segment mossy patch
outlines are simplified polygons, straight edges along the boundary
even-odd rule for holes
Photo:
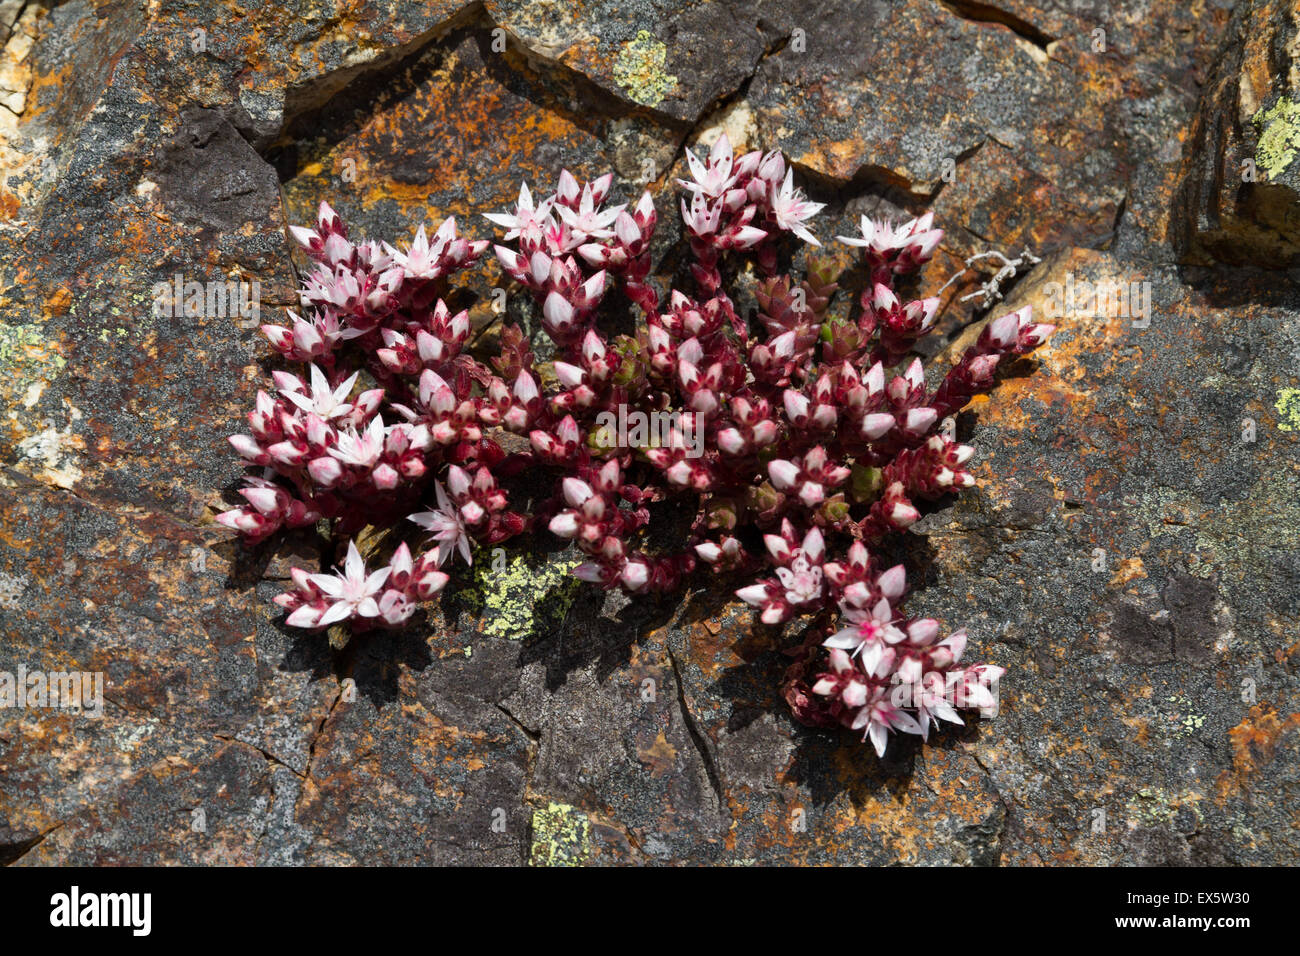
[[[1198,826],[1203,820],[1199,805],[1200,797],[1190,792],[1176,795],[1155,787],[1146,787],[1138,790],[1128,801],[1125,808],[1127,819],[1133,824],[1144,827],[1167,826],[1174,823],[1181,811],[1189,811]]]
[[[1200,730],[1204,725],[1206,719],[1204,715],[1191,712],[1194,705],[1192,701],[1183,694],[1169,695],[1166,700],[1168,708],[1166,732],[1175,737],[1180,738],[1188,737]]]
[[[0,367],[9,372],[15,368],[46,365],[60,371],[67,362],[54,346],[44,340],[40,324],[13,325],[0,323]]]
[[[647,31],[643,30],[620,51],[613,67],[613,78],[634,102],[646,106],[656,106],[675,90],[678,84],[678,77],[664,72],[668,47]]]
[[[1256,162],[1267,174],[1270,180],[1275,180],[1290,166],[1300,149],[1300,104],[1284,96],[1271,107],[1258,111],[1251,120],[1260,131],[1256,149]]]
[[[581,561],[577,557],[528,551],[506,557],[503,553],[494,557],[489,549],[476,556],[471,582],[454,597],[469,612],[481,618],[478,630],[485,635],[521,640],[561,626],[582,583],[570,573]]]
[[[576,866],[584,864],[590,856],[591,848],[590,824],[587,815],[570,805],[550,802],[546,808],[535,809],[532,816],[532,840],[529,861],[532,866]]]
[[[1294,388],[1280,390],[1275,406],[1279,416],[1278,430],[1287,432],[1300,431],[1300,389]]]

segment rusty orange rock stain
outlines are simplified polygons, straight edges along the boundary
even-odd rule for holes
[[[1233,756],[1233,770],[1222,772],[1216,782],[1217,801],[1221,806],[1230,796],[1244,794],[1252,789],[1251,776],[1264,765],[1273,761],[1280,747],[1285,746],[1300,751],[1300,738],[1293,733],[1300,729],[1300,713],[1292,713],[1284,717],[1269,705],[1261,703],[1252,707],[1247,717],[1227,733]]]

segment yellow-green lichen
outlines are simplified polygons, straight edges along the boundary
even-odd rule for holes
[[[1267,174],[1270,180],[1274,180],[1289,167],[1300,149],[1300,104],[1284,96],[1270,108],[1258,111],[1252,119],[1260,133],[1256,149],[1256,162]]]
[[[591,854],[590,824],[587,815],[570,805],[550,802],[546,808],[535,809],[532,815],[532,840],[529,861],[532,866],[577,866],[585,863]]]
[[[575,557],[526,552],[514,555],[507,560],[502,557],[494,559],[485,553],[475,562],[472,582],[456,596],[468,611],[480,617],[479,630],[482,634],[519,640],[562,625],[581,584],[570,572],[581,562]]]
[[[1278,429],[1282,431],[1300,431],[1300,389],[1288,388],[1280,391],[1275,406],[1280,418]]]
[[[646,30],[640,30],[632,41],[626,44],[618,54],[613,69],[613,77],[618,84],[634,102],[651,107],[656,106],[677,88],[678,78],[663,71],[667,55],[667,47]]]
[[[1177,711],[1188,711],[1184,713],[1173,713],[1168,715],[1168,731],[1172,736],[1181,738],[1189,736],[1202,728],[1205,722],[1205,716],[1189,712],[1194,703],[1183,694],[1167,696],[1167,702],[1174,706],[1170,709]]]
[[[0,367],[8,371],[20,366],[48,365],[59,371],[67,364],[65,360],[52,345],[46,342],[41,335],[42,326],[38,323],[23,325],[11,325],[0,322]]]

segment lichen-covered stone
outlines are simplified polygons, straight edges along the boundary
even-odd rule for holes
[[[543,4],[527,0],[489,0],[485,5],[489,16],[533,56],[563,66],[631,106],[646,107],[672,120],[690,125],[743,84],[770,45],[779,42],[781,23],[789,17],[782,5],[766,0],[755,3],[731,0],[703,3],[661,0]]]
[[[1200,265],[1220,261],[1239,265],[1257,263],[1273,267],[1293,267],[1300,263],[1300,98],[1300,56],[1297,45],[1300,34],[1300,6],[1292,0],[1245,0],[1237,5],[1190,130],[1186,172],[1177,198],[1174,235],[1184,261]]]
[[[1229,16],[1224,4],[940,3],[695,4],[373,3],[344,8],[303,3],[252,8],[205,0],[156,6],[75,0],[0,23],[11,112],[0,109],[0,457],[0,667],[104,672],[105,713],[0,710],[0,863],[1015,864],[1294,863],[1300,713],[1294,636],[1300,621],[1300,296],[1265,273],[1221,265],[1183,271],[1173,238],[1189,219],[1183,153],[1207,163],[1218,148],[1196,99]],[[331,560],[308,531],[247,553],[210,519],[227,506],[241,468],[225,443],[273,362],[247,315],[155,315],[158,282],[257,280],[262,321],[292,302],[296,267],[283,231],[326,198],[363,232],[396,241],[449,214],[473,237],[491,235],[476,213],[507,208],[523,177],[545,190],[562,164],[582,177],[614,167],[629,194],[670,184],[688,144],[725,132],[743,147],[781,145],[824,210],[816,234],[850,233],[859,215],[935,211],[948,233],[933,269],[941,282],[975,251],[1029,247],[1045,260],[1009,287],[1010,301],[1055,314],[1057,337],[957,419],[959,437],[976,445],[979,485],[958,504],[938,504],[903,548],[918,610],[970,628],[973,654],[1008,668],[999,715],[919,741],[896,741],[882,762],[851,735],[810,731],[790,721],[778,691],[790,635],[758,629],[727,588],[701,580],[678,601],[628,601],[565,580],[571,556],[549,544],[484,551],[407,630],[351,642],[341,652],[284,626],[269,601],[292,567]],[[1292,167],[1290,68],[1256,48],[1292,34],[1290,6],[1243,1],[1227,40],[1246,34],[1250,50],[1220,58],[1206,102],[1248,79],[1258,106],[1224,115],[1284,187]],[[945,292],[951,353],[976,334],[972,272]],[[460,295],[490,338],[499,276],[490,266]],[[676,268],[674,216],[660,193],[659,281]],[[1126,290],[1099,309],[1065,294],[1104,280]],[[1262,246],[1241,257],[1264,267],[1284,262],[1284,246]],[[1217,208],[1245,220],[1224,192]]]

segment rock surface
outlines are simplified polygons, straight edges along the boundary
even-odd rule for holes
[[[1174,238],[1186,262],[1204,265],[1216,261],[1234,264],[1268,263],[1281,268],[1300,265],[1300,104],[1300,5],[1292,0],[1252,0],[1238,4],[1190,132],[1189,168],[1178,197]]]
[[[0,711],[0,863],[856,863],[999,864],[1294,863],[1299,860],[1300,296],[1284,267],[1293,236],[1215,178],[1216,164],[1271,137],[1253,121],[1293,96],[1294,5],[1214,2],[843,2],[744,4],[504,2],[244,5],[75,1],[0,5],[0,364],[0,398],[0,669],[103,671],[103,716],[34,709]],[[559,165],[658,187],[665,254],[675,238],[666,185],[680,169],[684,146],[725,129],[739,145],[782,145],[825,210],[818,234],[847,233],[859,214],[934,211],[948,233],[929,280],[942,283],[973,252],[1029,248],[1044,261],[1010,287],[1009,299],[1058,316],[1054,342],[959,417],[959,436],[977,446],[979,487],[928,515],[907,544],[916,609],[969,628],[979,657],[1008,667],[1000,716],[876,757],[855,739],[796,726],[778,697],[782,644],[725,595],[698,588],[677,602],[637,604],[572,587],[562,554],[524,549],[452,590],[420,626],[331,653],[322,641],[284,628],[268,602],[293,564],[320,560],[320,544],[305,533],[249,555],[215,524],[241,472],[225,443],[270,365],[252,313],[169,318],[152,312],[156,282],[257,280],[263,320],[292,301],[297,276],[284,231],[327,197],[359,231],[392,240],[449,213],[486,237],[474,213],[506,207],[522,178],[547,182]],[[944,319],[955,350],[980,314],[961,301],[988,273],[955,282]],[[1285,162],[1256,185],[1285,210],[1300,163]],[[475,318],[490,321],[491,270],[473,286]]]

